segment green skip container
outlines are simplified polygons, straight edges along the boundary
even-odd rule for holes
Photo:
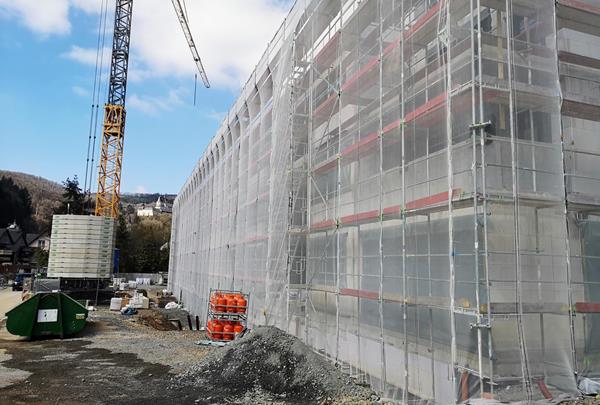
[[[7,318],[6,323],[7,330],[12,334],[31,338],[36,337],[58,336],[62,338],[79,332],[85,327],[88,311],[85,307],[64,293],[58,292],[38,293],[15,307],[6,313]]]

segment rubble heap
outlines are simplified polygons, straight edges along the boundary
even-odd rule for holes
[[[249,331],[246,335],[227,346],[213,351],[200,362],[186,371],[180,378],[181,384],[198,386],[198,392],[203,394],[204,398],[210,397],[214,402],[224,398],[250,396],[257,401],[256,394],[292,402],[297,401],[326,402],[333,401],[337,398],[354,398],[369,401],[373,399],[373,391],[358,385],[326,359],[317,354],[298,339],[274,327],[262,326]]]

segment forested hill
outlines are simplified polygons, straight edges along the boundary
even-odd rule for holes
[[[38,227],[41,230],[50,225],[52,215],[60,206],[64,190],[63,185],[45,178],[20,172],[16,172],[4,170],[0,170],[0,179],[4,178],[11,179],[14,184],[19,187],[27,190],[31,198],[31,217]],[[124,193],[121,197],[122,204],[125,206],[131,204],[133,205],[141,203],[152,204],[156,202],[159,196],[159,193]],[[162,201],[172,203],[176,195],[172,194],[160,194]],[[6,213],[7,218],[14,218],[13,213]],[[96,198],[92,193],[92,202]],[[0,224],[0,227],[8,225],[6,224]],[[82,183],[79,187],[83,188]]]
[[[0,170],[0,179],[4,177],[12,180],[14,184],[27,190],[31,198],[32,218],[42,228],[48,225],[54,211],[59,207],[63,189],[62,185],[53,181],[41,177],[19,172]]]
[[[28,189],[33,200],[42,200],[45,196],[51,200],[59,200],[63,191],[62,185],[56,182],[46,179],[42,177],[19,172],[0,170],[0,178],[3,177],[12,178],[13,182],[20,187]]]

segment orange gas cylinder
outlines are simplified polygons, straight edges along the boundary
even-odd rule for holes
[[[221,296],[217,298],[217,304],[216,311],[219,312],[225,312],[225,305],[227,305],[227,299],[224,297]]]
[[[232,296],[231,297],[227,299],[227,312],[236,312],[237,308],[237,303],[236,299]]]
[[[238,312],[240,304],[240,301],[244,299],[242,294],[235,294],[236,304],[237,304],[236,311],[234,312]]]
[[[212,338],[216,340],[220,340],[223,339],[223,335],[224,327],[219,323],[215,323],[217,324],[213,324],[213,329]]]
[[[246,313],[246,310],[247,302],[245,298],[241,297],[241,298],[237,300],[237,312],[240,313]]]
[[[213,321],[212,320],[208,320],[207,325],[206,323],[206,328],[209,333],[212,331],[213,323]]]
[[[237,323],[237,324],[233,326],[234,337],[237,337],[242,331],[243,333],[244,327],[240,323]]]
[[[223,327],[223,340],[233,340],[234,336],[233,334],[234,332],[234,328],[232,325],[228,324]]]

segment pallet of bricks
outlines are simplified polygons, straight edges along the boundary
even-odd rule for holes
[[[209,338],[214,341],[231,341],[240,336],[245,332],[247,325],[247,312],[249,295],[245,294],[240,291],[224,290],[215,290],[211,289],[207,318],[207,333]]]

